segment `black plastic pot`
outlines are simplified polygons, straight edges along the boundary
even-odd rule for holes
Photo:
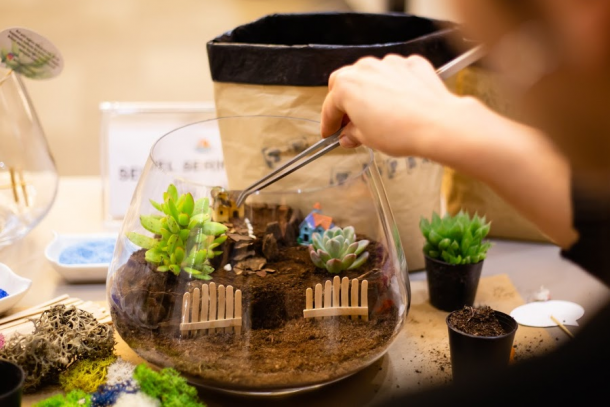
[[[11,362],[0,359],[0,406],[5,407],[21,407],[22,390],[25,378],[25,373],[21,367]]]
[[[453,381],[457,383],[470,382],[480,377],[497,372],[508,367],[514,339],[519,324],[509,315],[498,311],[494,311],[496,316],[507,333],[500,336],[491,337],[470,335],[453,328],[450,323],[451,312],[446,319],[448,328]]]
[[[428,288],[430,303],[438,309],[449,312],[463,308],[465,305],[472,306],[474,302],[483,265],[483,261],[475,264],[461,265],[453,265],[425,256],[425,260]]]

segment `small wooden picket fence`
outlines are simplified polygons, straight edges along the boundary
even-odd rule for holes
[[[315,302],[314,299],[314,292],[310,287],[306,291],[306,308],[303,312],[305,318],[313,318],[340,316],[350,316],[351,320],[359,317],[368,322],[368,281],[364,279],[360,285],[358,279],[353,279],[350,284],[349,278],[345,277],[341,280],[339,276],[335,276],[332,283],[327,279],[323,290],[322,284],[315,285]]]
[[[213,282],[208,285],[203,285],[200,291],[197,287],[191,293],[187,292],[183,295],[182,308],[182,317],[180,327],[183,337],[188,337],[191,331],[205,330],[209,333],[222,332],[230,332],[234,331],[237,335],[241,333],[242,319],[242,294],[241,290],[236,290],[231,286],[217,285]]]

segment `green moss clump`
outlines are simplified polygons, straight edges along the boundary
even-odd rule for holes
[[[33,333],[28,335],[14,334],[0,351],[0,359],[5,359],[17,364],[22,367],[26,374],[23,393],[34,391],[44,384],[57,382],[60,374],[76,361],[88,359],[102,359],[113,355],[115,343],[112,326],[100,324],[92,314],[72,306],[56,305],[43,313],[38,320],[34,321],[35,328]]]
[[[145,364],[139,364],[134,371],[134,377],[138,383],[141,391],[152,397],[160,400],[163,407],[206,407],[199,400],[197,391],[193,386],[189,385],[183,377],[175,370],[171,368],[166,368],[157,372],[151,369]]]
[[[91,395],[82,390],[78,389],[72,391],[65,395],[61,394],[58,394],[35,404],[34,403],[34,407],[86,407],[91,406]]]
[[[88,393],[95,392],[99,386],[105,383],[109,366],[117,360],[115,355],[106,358],[97,360],[82,360],[73,364],[65,371],[60,374],[59,381],[64,391],[69,392],[76,389],[81,389]]]

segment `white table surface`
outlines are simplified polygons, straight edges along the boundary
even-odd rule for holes
[[[5,263],[17,273],[33,280],[32,288],[20,302],[17,307],[29,307],[64,294],[90,301],[105,301],[105,284],[71,284],[64,281],[44,258],[44,249],[53,237],[53,230],[62,233],[87,233],[116,231],[105,226],[103,220],[102,197],[102,183],[98,177],[65,177],[60,179],[57,198],[51,210],[39,225],[24,238],[11,246],[0,249],[0,262]],[[548,244],[506,241],[496,241],[485,264],[483,275],[507,274],[523,299],[527,300],[535,290],[543,286],[550,290],[552,298],[573,301],[584,306],[586,313],[580,321],[582,326],[610,296],[610,291],[595,279],[569,262],[560,258],[558,247]],[[397,370],[385,375],[363,375],[355,380],[355,384],[367,379],[375,389],[375,394],[390,394],[397,391],[394,385],[395,377],[401,375]],[[425,281],[424,271],[410,274],[411,281]],[[379,400],[378,396],[372,395],[361,400],[363,404],[370,405]],[[566,338],[556,327],[548,331],[555,337]],[[569,327],[573,332],[577,332],[579,327]]]

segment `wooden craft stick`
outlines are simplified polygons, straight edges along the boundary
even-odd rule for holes
[[[15,176],[15,172],[14,168],[10,167],[9,169],[11,181],[11,185],[15,202],[15,203],[19,203],[19,198],[17,190],[17,185]]]
[[[18,173],[19,177],[23,195],[26,207],[29,206],[29,201],[27,192],[27,188],[23,174],[23,172],[20,168],[18,171]]]
[[[27,309],[16,313],[1,319],[0,320],[0,325],[23,317],[31,315],[31,313],[51,305],[53,305],[69,298],[70,297],[66,294],[55,298],[51,300],[46,302]]]
[[[569,337],[574,338],[574,335],[568,329],[566,326],[553,316],[551,315],[550,317],[552,321],[556,323],[560,329],[566,333]]]
[[[33,311],[22,317],[6,323],[0,325],[0,330],[4,330],[13,326],[28,322],[33,318],[38,318],[44,312],[51,308],[51,306],[37,310]],[[85,302],[81,300],[75,299],[64,305],[73,305],[79,307]],[[60,302],[52,305],[57,305],[62,304],[62,302]]]

